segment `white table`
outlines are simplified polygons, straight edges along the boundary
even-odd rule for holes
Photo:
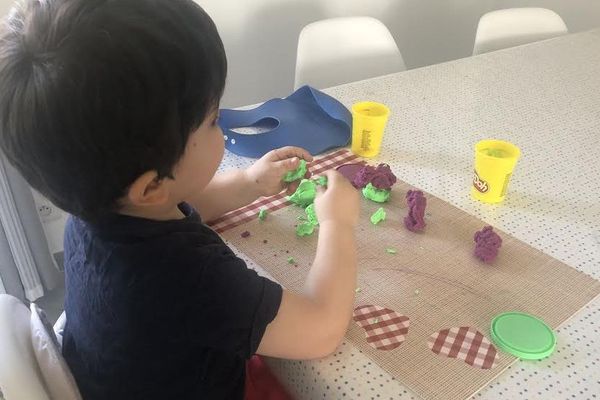
[[[349,106],[357,101],[372,100],[387,104],[392,112],[380,156],[375,160],[390,164],[399,178],[428,192],[503,230],[577,269],[600,280],[600,29],[528,45],[336,87],[325,91]],[[489,399],[600,399],[600,300],[598,298],[557,331],[558,345],[555,355],[538,362],[518,362],[475,397]],[[271,366],[297,399],[408,399],[417,397],[349,343],[344,342],[335,354],[323,360],[305,361],[270,360]],[[473,145],[482,138],[497,138],[509,140],[520,147],[523,155],[517,166],[507,199],[501,205],[488,205],[472,201],[469,195],[473,166]],[[224,161],[223,169],[248,166],[252,161],[228,153]]]

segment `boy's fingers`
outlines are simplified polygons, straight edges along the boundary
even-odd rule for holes
[[[342,174],[335,170],[332,169],[325,172],[326,177],[327,175],[327,180],[328,186],[337,185],[340,181],[340,179],[345,179]]]
[[[298,167],[299,165],[299,158],[295,157],[291,158],[289,158],[274,162],[275,166],[275,167],[283,171],[283,173],[290,171],[292,171]]]
[[[342,179],[346,179],[340,173],[335,170],[327,170],[329,171],[325,171],[324,176],[325,175],[327,179],[327,183],[325,186],[317,185],[317,193],[320,195],[324,193],[325,191],[338,185],[340,181],[339,182],[340,177]]]
[[[304,159],[306,161],[311,162],[313,159],[312,155],[307,151],[299,147],[291,146],[288,146],[276,149],[271,152],[273,160],[284,160],[292,157],[296,157],[300,159]]]
[[[297,189],[299,185],[300,182],[298,181],[294,181],[296,182],[292,182],[287,186],[286,190],[286,194],[290,195],[294,193]]]

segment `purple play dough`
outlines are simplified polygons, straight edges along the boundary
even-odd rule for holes
[[[427,200],[424,196],[422,191],[415,191],[409,190],[406,196],[407,202],[409,209],[409,213],[404,219],[404,223],[407,229],[413,232],[418,232],[424,229],[426,224],[424,220],[425,210],[427,204]]]
[[[365,162],[360,162],[358,163],[345,164],[338,167],[337,170],[339,172],[351,182],[355,188],[359,187],[355,186],[354,181],[356,174],[365,166]]]
[[[491,263],[497,256],[500,248],[502,244],[502,240],[500,236],[494,232],[492,226],[485,226],[482,230],[475,233],[474,240],[476,244],[474,252],[475,256],[485,263]]]
[[[356,174],[353,181],[353,185],[358,188],[365,188],[370,182],[375,188],[388,190],[395,184],[397,180],[396,176],[392,172],[388,164],[380,164],[376,167],[366,165]]]

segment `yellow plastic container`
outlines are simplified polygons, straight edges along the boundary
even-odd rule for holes
[[[386,124],[389,117],[390,111],[388,107],[382,104],[374,102],[359,102],[352,106],[353,125],[352,134],[352,144],[351,149],[353,153],[363,157],[375,157],[380,151],[381,145]]]
[[[488,203],[497,203],[503,201],[506,195],[511,177],[515,166],[520,156],[520,149],[516,146],[509,142],[498,140],[485,140],[478,142],[475,146],[475,166],[472,189],[471,190],[472,197],[477,200]]]

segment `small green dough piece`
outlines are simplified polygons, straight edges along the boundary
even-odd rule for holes
[[[290,264],[295,264],[296,262],[294,258],[292,257],[288,257],[287,262]]]
[[[327,186],[327,177],[325,176],[321,176],[316,179],[315,180],[316,183],[321,186]]]
[[[305,236],[309,236],[313,234],[316,226],[309,222],[304,222],[306,223],[299,224],[296,229],[296,232],[297,236],[301,237]]]
[[[389,254],[397,254],[397,250],[393,248],[387,248],[386,251]]]
[[[301,159],[299,165],[295,170],[287,172],[283,178],[283,181],[287,183],[293,182],[298,180],[304,178],[305,175],[307,171],[307,167],[306,162],[305,160]]]
[[[370,182],[362,191],[364,197],[375,202],[382,203],[387,202],[390,196],[391,190],[383,189],[378,189],[374,187]]]
[[[291,202],[301,207],[305,208],[313,202],[316,196],[316,184],[311,180],[303,179],[297,189],[295,193],[287,198]]]
[[[376,225],[385,220],[386,218],[386,213],[384,209],[383,208],[379,208],[370,218],[371,223],[375,225]]]
[[[308,206],[307,206],[305,210],[308,222],[313,225],[315,226],[319,225],[318,219],[316,213],[314,203],[313,203]]]
[[[258,216],[259,220],[264,221],[266,218],[268,214],[268,211],[265,209],[261,209],[259,212]]]
[[[359,287],[358,287],[355,289],[355,293],[359,293],[363,290]]]

